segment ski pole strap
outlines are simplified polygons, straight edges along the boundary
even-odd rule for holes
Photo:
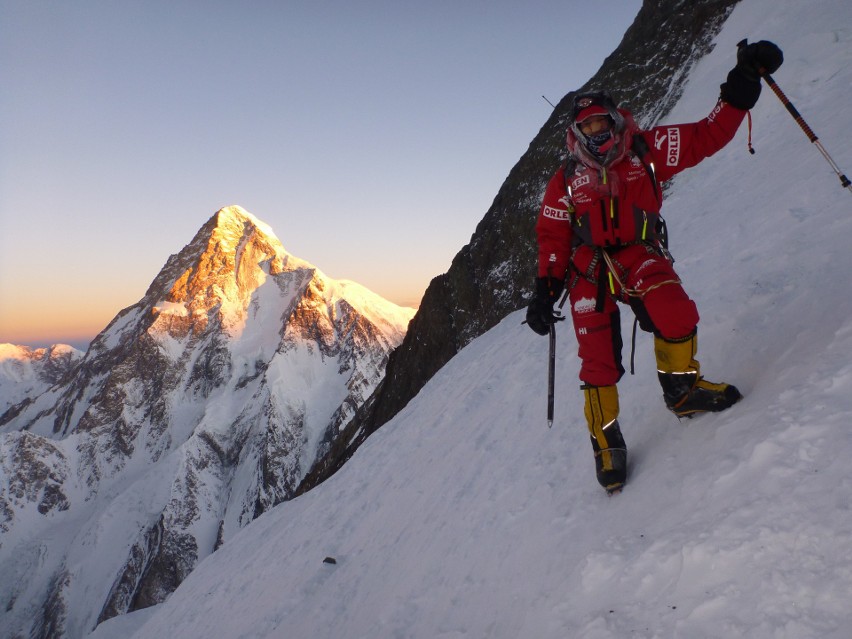
[[[631,353],[630,358],[630,371],[631,375],[635,375],[635,357],[636,343],[637,327],[639,322],[638,317],[634,317],[634,321],[632,331]]]

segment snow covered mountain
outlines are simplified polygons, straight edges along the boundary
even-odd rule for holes
[[[28,398],[32,398],[47,390],[51,386],[59,382],[79,361],[83,356],[82,352],[67,345],[59,344],[46,348],[33,349],[29,347],[10,344],[0,344],[0,416],[10,407],[18,404]]]
[[[708,377],[736,383],[746,398],[728,412],[679,422],[662,405],[649,337],[639,333],[635,376],[622,380],[622,425],[632,461],[625,493],[609,499],[596,483],[577,382],[577,361],[570,326],[558,329],[557,424],[545,426],[546,339],[533,335],[516,312],[466,346],[393,418],[364,443],[338,473],[308,493],[266,512],[199,565],[166,603],[103,623],[90,637],[183,638],[366,637],[536,639],[712,638],[843,639],[850,636],[849,594],[852,590],[852,387],[852,301],[846,276],[852,269],[852,198],[772,93],[766,89],[753,113],[756,156],[747,154],[745,127],[726,149],[674,180],[665,207],[678,271],[701,310],[699,357]],[[742,0],[715,39],[715,48],[694,67],[668,122],[688,122],[708,114],[742,37],[773,39],[784,48],[786,61],[775,77],[847,173],[852,169],[852,147],[844,109],[852,97],[852,5],[844,0],[784,1]]]
[[[100,620],[163,601],[199,562],[261,513],[292,496],[302,478],[381,379],[389,352],[400,342],[414,311],[397,307],[353,282],[331,280],[310,264],[288,254],[268,226],[238,207],[228,207],[215,214],[180,253],[170,258],[141,301],[119,313],[67,375],[40,394],[11,407],[0,418],[0,626],[14,636],[80,637]]]

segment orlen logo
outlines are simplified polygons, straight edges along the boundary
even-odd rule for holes
[[[583,175],[573,181],[571,185],[573,189],[577,189],[584,185],[589,184],[590,180],[590,175]]]
[[[675,127],[667,129],[668,137],[668,142],[667,165],[670,166],[675,166],[679,163],[680,145],[680,133],[679,128]]]
[[[568,210],[559,209],[555,208],[545,205],[543,211],[543,216],[549,218],[557,220],[568,220],[570,219]]]
[[[594,299],[582,297],[574,303],[573,309],[576,314],[581,314],[590,312],[594,311],[596,303]]]

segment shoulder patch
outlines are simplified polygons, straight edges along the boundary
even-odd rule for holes
[[[668,147],[666,164],[669,166],[677,166],[679,162],[680,150],[680,131],[679,127],[671,127],[667,129],[668,141]]]
[[[570,218],[569,211],[566,209],[560,209],[545,205],[543,208],[543,216],[551,219],[560,220],[569,220]]]

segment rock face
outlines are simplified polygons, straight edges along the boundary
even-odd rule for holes
[[[383,376],[389,353],[400,343],[414,311],[395,306],[354,283],[330,280],[313,266],[288,254],[268,227],[239,207],[228,207],[216,213],[179,254],[171,256],[140,302],[120,312],[72,367],[58,371],[50,388],[5,410],[0,419],[0,627],[24,637],[83,636],[101,620],[163,601],[201,560],[265,510],[290,497],[316,460],[323,457]]]
[[[646,0],[618,47],[587,83],[564,96],[525,153],[510,172],[471,239],[455,257],[447,273],[432,279],[402,345],[392,353],[383,382],[349,428],[349,432],[305,481],[300,491],[308,490],[337,470],[369,435],[399,412],[440,368],[473,339],[495,326],[504,316],[528,304],[535,275],[537,251],[533,229],[546,184],[566,156],[564,140],[570,108],[575,92],[604,88],[632,111],[639,126],[651,126],[669,111],[679,97],[691,66],[710,50],[712,41],[738,0]],[[735,51],[730,52],[733,67]]]

